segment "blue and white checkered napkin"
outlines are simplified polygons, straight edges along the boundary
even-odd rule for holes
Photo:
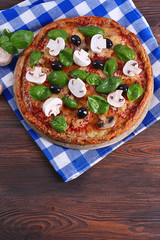
[[[0,68],[0,78],[4,86],[4,95],[11,107],[27,130],[44,153],[54,168],[62,177],[67,182],[77,177],[98,162],[108,154],[128,140],[136,135],[158,120],[160,119],[160,49],[145,19],[135,6],[131,0],[85,0],[87,1],[79,0],[80,1],[74,0],[27,0],[7,10],[0,11],[0,31],[5,28],[11,31],[22,29],[30,30],[37,33],[39,29],[55,20],[64,18],[88,15],[92,15],[111,18],[117,21],[126,28],[135,33],[140,40],[147,52],[150,58],[153,70],[154,78],[154,94],[150,109],[142,124],[129,136],[118,143],[104,148],[92,150],[74,150],[61,147],[55,145],[36,134],[25,122],[18,110],[13,95],[13,73],[18,56],[15,56],[9,66],[3,67]]]

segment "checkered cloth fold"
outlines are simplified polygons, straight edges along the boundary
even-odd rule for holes
[[[115,149],[148,127],[155,122],[160,119],[160,50],[148,24],[145,19],[135,6],[131,0],[85,0],[87,1],[79,0],[80,1],[74,0],[27,0],[21,3],[20,3],[9,9],[0,11],[0,32],[5,28],[14,31],[21,29],[31,30],[36,34],[39,30],[39,29],[55,20],[64,18],[88,15],[92,15],[111,18],[118,22],[129,30],[135,33],[146,50],[150,58],[153,70],[154,80],[154,94],[150,109],[146,117],[137,129],[127,137],[121,141],[113,145],[104,148],[92,150],[74,150],[61,147],[55,145],[36,134],[27,124],[22,117],[16,105],[13,94],[13,73],[18,57],[14,56],[12,61],[7,67],[0,67],[0,78],[4,87],[4,95],[9,104],[20,120],[21,122],[44,153],[54,168],[62,177],[66,182],[76,178],[90,168]]]

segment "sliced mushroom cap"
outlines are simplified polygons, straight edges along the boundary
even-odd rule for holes
[[[107,98],[108,103],[112,106],[117,107],[119,107],[123,106],[125,102],[125,98],[122,96],[123,90],[116,90],[116,91],[109,93],[108,97]]]
[[[90,58],[88,56],[89,54],[85,51],[82,49],[79,51],[80,50],[75,50],[73,54],[73,59],[75,63],[79,66],[88,66],[91,62]]]
[[[82,98],[86,93],[86,89],[85,84],[82,80],[78,78],[76,79],[72,78],[74,79],[70,79],[68,83],[68,87],[71,92],[74,96],[78,98]]]
[[[54,40],[50,39],[47,45],[47,46],[49,49],[49,54],[52,56],[57,56],[60,52],[62,50],[65,48],[65,42],[63,38],[59,37]]]
[[[138,66],[138,62],[134,60],[130,60],[127,62],[126,63],[123,68],[123,72],[125,75],[130,77],[135,75],[136,74],[140,74],[142,70],[142,68],[141,70]]]
[[[0,83],[0,96],[3,92],[3,86],[1,82]]]
[[[34,83],[41,84],[45,82],[47,74],[46,73],[42,73],[42,67],[35,67],[34,71],[27,71],[26,75],[26,79],[31,82]]]
[[[0,47],[0,66],[4,66],[8,65],[11,61],[12,59],[12,55],[10,54],[6,51]]]
[[[52,98],[52,97],[48,99],[43,103],[43,110],[44,114],[48,117],[52,115],[53,114],[55,116],[59,114],[60,113],[60,109],[62,106],[62,100],[59,98]]]
[[[105,49],[106,47],[106,38],[105,40],[101,34],[97,34],[93,36],[91,40],[91,50],[95,53],[100,53],[104,47]]]
[[[115,124],[115,120],[113,116],[105,117],[104,115],[100,116],[99,116],[101,120],[98,122],[97,123],[97,127],[98,125],[99,129],[105,129],[113,127]],[[103,116],[103,119],[102,117]]]

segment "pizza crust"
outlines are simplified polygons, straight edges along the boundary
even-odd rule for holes
[[[14,76],[14,80],[13,85],[15,98],[17,105],[22,115],[27,122],[36,132],[54,143],[65,147],[79,149],[87,149],[98,148],[110,145],[119,141],[130,134],[141,122],[147,113],[151,99],[153,90],[153,83],[152,70],[149,58],[146,52],[138,39],[135,34],[130,32],[116,22],[110,19],[95,17],[81,17],[65,19],[60,20],[52,23],[48,25],[41,29],[34,39],[32,43],[22,54],[19,58],[15,69]],[[147,80],[147,83],[144,95],[133,116],[127,121],[123,127],[104,137],[95,138],[82,141],[76,137],[70,139],[64,134],[58,133],[53,135],[52,131],[48,131],[47,127],[41,122],[33,116],[28,113],[25,105],[23,101],[22,90],[22,80],[23,68],[25,64],[27,58],[32,51],[36,50],[36,47],[39,43],[45,34],[50,30],[59,27],[57,26],[62,26],[67,23],[76,23],[80,25],[85,22],[87,24],[97,25],[100,27],[107,23],[118,30],[125,36],[127,36],[127,39],[130,39],[133,45],[137,50],[139,57],[143,63]]]

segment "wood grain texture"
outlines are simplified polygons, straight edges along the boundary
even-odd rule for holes
[[[77,179],[65,184],[52,168],[44,155],[21,124],[2,95],[0,98],[0,240],[95,240],[159,240],[160,238],[160,168],[160,121],[156,123],[120,147]],[[160,5],[160,0],[146,1],[142,1],[134,0],[135,4],[144,15],[148,21],[159,43],[160,41],[160,17],[159,13]],[[9,1],[0,0],[0,9],[7,8],[20,1],[7,0]]]

